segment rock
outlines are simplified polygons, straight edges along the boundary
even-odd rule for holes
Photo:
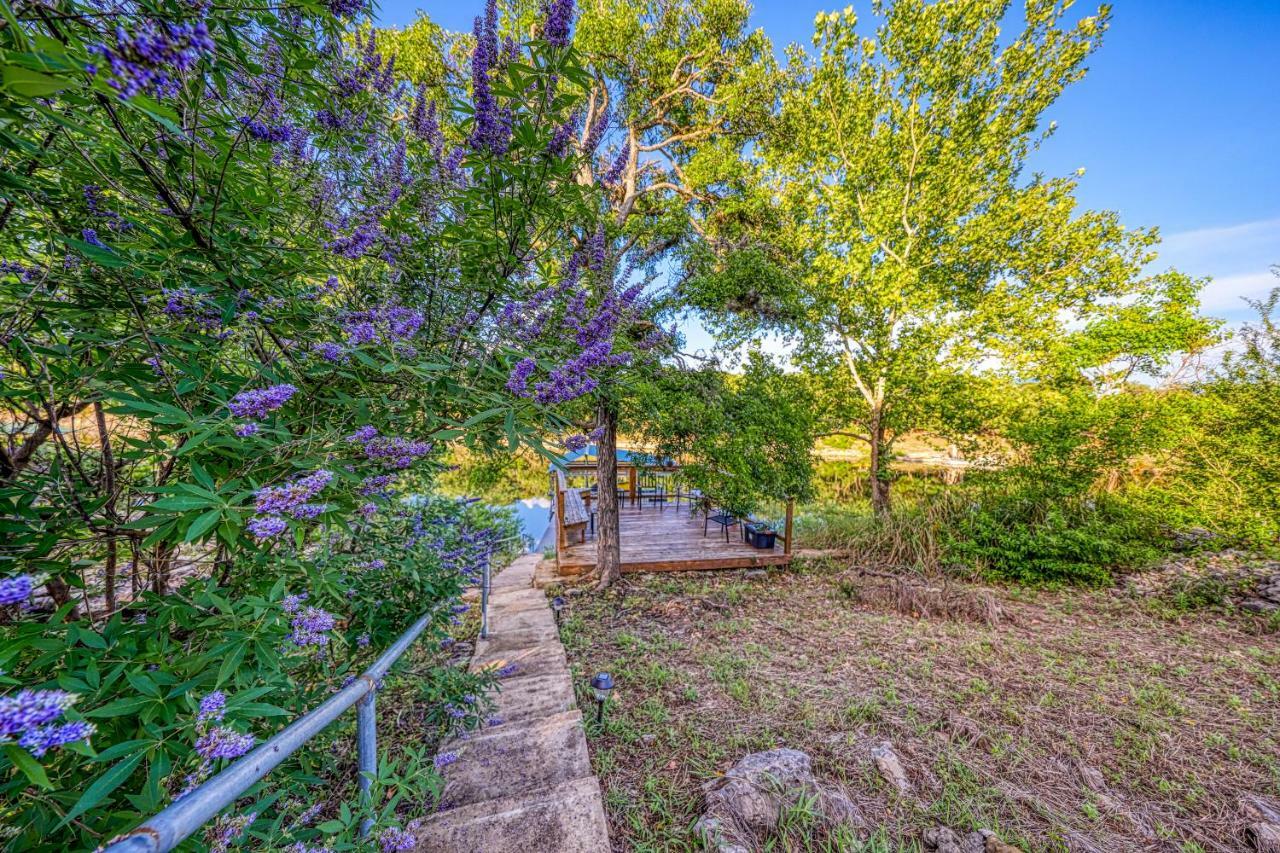
[[[843,826],[856,828],[863,826],[865,822],[860,810],[850,797],[841,791],[835,788],[818,784],[818,793],[816,808],[823,819],[829,826]]]
[[[1257,795],[1247,794],[1240,797],[1239,810],[1248,823],[1244,833],[1258,853],[1280,853],[1280,803]]]
[[[882,777],[901,794],[907,794],[911,791],[912,787],[899,758],[891,742],[885,741],[872,748],[871,754],[874,762]]]
[[[704,815],[694,826],[694,832],[703,842],[708,849],[722,853],[751,853],[748,847],[734,842],[720,819]]]
[[[754,568],[752,569],[748,569],[743,573],[743,577],[748,580],[760,580],[768,578],[768,570],[761,568]]]
[[[944,826],[938,826],[927,830],[921,835],[924,849],[933,853],[1024,853],[1020,848],[1003,842],[994,832],[984,829],[961,835],[954,830]]]
[[[703,786],[706,803],[705,813],[695,826],[695,831],[711,849],[724,853],[744,853],[755,848],[754,840],[768,838],[776,829],[784,811],[801,800],[812,801],[814,810],[828,824],[859,828],[865,823],[856,805],[838,789],[818,782],[813,776],[810,757],[805,752],[783,748],[747,755],[721,777]]]
[[[925,850],[934,853],[985,853],[987,840],[981,832],[971,832],[962,836],[946,826],[939,826],[925,830],[921,837]]]
[[[984,853],[1024,853],[1021,849],[1014,845],[1006,843],[992,832],[988,830],[979,830],[985,839]]]
[[[1211,543],[1218,538],[1216,533],[1202,527],[1193,527],[1185,530],[1176,531],[1171,534],[1174,547],[1179,550],[1190,550],[1203,547]]]
[[[807,753],[785,748],[747,755],[722,777],[704,786],[708,814],[732,821],[752,834],[766,835],[776,827],[786,800],[782,792],[805,791],[813,782],[811,761]]]
[[[1280,605],[1274,601],[1261,598],[1249,598],[1241,601],[1239,606],[1244,610],[1255,613],[1271,613],[1280,610]]]

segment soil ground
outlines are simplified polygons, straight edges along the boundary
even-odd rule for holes
[[[604,788],[615,851],[700,850],[691,828],[703,808],[700,786],[751,752],[786,746],[810,753],[818,779],[845,786],[873,828],[864,847],[792,832],[769,849],[913,851],[923,829],[940,824],[963,830],[989,829],[1026,851],[1249,851],[1236,805],[1243,794],[1280,795],[1280,639],[1263,620],[1219,609],[1180,613],[1120,592],[952,586],[922,597],[893,590],[897,581],[830,560],[800,560],[792,569],[750,578],[739,572],[628,576],[608,593],[572,596],[561,629],[584,711],[593,708],[586,683],[594,671],[609,670],[617,682],[602,731],[589,728],[592,761]],[[871,748],[892,741],[914,788],[908,796],[889,791],[869,757]]]

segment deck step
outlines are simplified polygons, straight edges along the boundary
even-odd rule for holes
[[[457,806],[533,793],[592,774],[580,710],[574,709],[553,716],[521,723],[505,723],[465,738],[456,738],[445,744],[444,749],[458,753],[460,759],[444,769],[446,787],[441,800]]]
[[[495,800],[487,800],[437,813],[425,822],[418,834],[418,853],[609,853],[607,827],[599,786],[593,775],[562,783],[538,793]]]

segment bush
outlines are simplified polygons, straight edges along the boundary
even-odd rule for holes
[[[969,565],[991,578],[1029,583],[1066,583],[1096,585],[1112,583],[1115,570],[1143,565],[1159,557],[1160,536],[1148,517],[1131,509],[1123,501],[1108,497],[1045,500],[1021,493],[999,497],[987,496],[956,517],[944,531],[946,560]]]
[[[511,530],[515,520],[484,509],[437,498],[379,520],[363,533],[360,550],[330,553],[310,564],[279,559],[270,573],[233,565],[227,585],[212,578],[195,578],[171,596],[146,595],[98,627],[66,620],[66,606],[47,622],[25,621],[6,627],[0,659],[0,686],[67,691],[78,697],[63,718],[94,724],[93,737],[41,755],[43,766],[25,761],[12,745],[5,750],[20,774],[10,776],[0,788],[9,808],[5,822],[17,830],[8,842],[15,848],[85,849],[132,825],[138,813],[154,813],[348,682],[428,607],[442,603],[419,643],[426,649],[439,649],[459,615],[449,607]],[[274,772],[246,804],[264,838],[282,812],[277,803],[318,801],[314,785],[347,778],[335,773],[322,737]],[[443,713],[444,702],[484,693],[486,678],[451,670],[434,734],[443,735],[451,726],[479,724],[479,715],[455,719]],[[371,815],[383,826],[394,823],[398,797]],[[299,826],[286,835],[292,840],[319,838],[315,830]],[[141,785],[127,783],[145,770]],[[31,786],[39,796],[19,796]],[[414,772],[432,775],[430,765]]]

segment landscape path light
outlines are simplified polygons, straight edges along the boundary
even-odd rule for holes
[[[608,672],[600,672],[592,679],[591,684],[597,704],[597,726],[603,725],[604,706],[614,685],[613,677]]]
[[[551,602],[551,606],[557,626],[560,625],[562,618],[562,612],[566,606],[566,602],[564,598],[560,596],[555,596]]]

